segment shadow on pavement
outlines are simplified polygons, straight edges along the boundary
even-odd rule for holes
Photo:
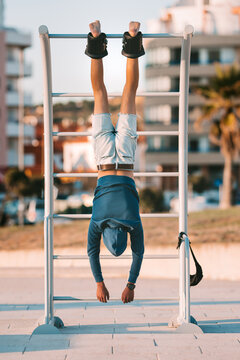
[[[57,303],[54,305],[55,309],[75,308],[96,307],[100,307],[133,306],[145,307],[150,306],[158,307],[165,306],[178,306],[178,303],[174,301],[170,301],[166,302],[167,301],[153,300],[137,300],[137,299],[132,302],[127,304],[123,304],[122,301],[110,301],[106,303],[102,303],[98,301],[72,301]],[[0,311],[12,311],[33,310],[44,310],[44,304],[0,304]],[[191,301],[191,306],[198,305],[234,305],[240,304],[240,300],[220,301],[216,301],[208,300],[206,301]]]
[[[63,350],[69,348],[70,341],[68,337],[61,335],[63,334],[51,335],[23,335],[15,334],[13,335],[0,335],[0,353],[26,353],[30,351],[35,351],[58,350]],[[2,356],[1,359],[5,359]]]
[[[240,318],[238,319],[225,319],[202,321],[198,321],[198,325],[200,326],[204,333],[240,333]]]
[[[168,323],[150,323],[152,324],[144,323],[120,323],[122,324],[114,323],[108,324],[93,324],[89,325],[69,326],[65,327],[60,330],[62,334],[148,334],[173,333],[174,329],[170,329],[166,330],[166,327],[168,327]],[[157,327],[158,329],[154,330],[154,327]],[[163,329],[159,329],[158,327],[163,327]]]

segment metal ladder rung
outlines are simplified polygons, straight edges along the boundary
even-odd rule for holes
[[[136,93],[137,98],[138,97],[157,97],[176,96],[180,96],[180,92],[140,92]],[[64,92],[62,93],[51,93],[52,97],[80,97],[93,98],[95,94],[91,93],[70,93]],[[114,97],[122,97],[122,93],[118,92],[114,92],[112,93],[108,93],[108,96],[109,98]]]
[[[182,33],[146,33],[142,34],[143,38],[183,38],[184,34]],[[48,34],[48,37],[51,38],[62,38],[66,39],[75,38],[83,39],[87,38],[88,34]],[[108,38],[115,39],[122,39],[123,35],[124,34],[106,34],[107,39]]]
[[[135,172],[134,175],[136,177],[155,177],[153,176],[160,177],[178,177],[180,173],[176,172]],[[70,178],[91,177],[97,177],[99,173],[95,172],[93,173],[53,173],[53,177],[58,178],[66,177]]]
[[[153,213],[147,214],[149,213],[144,213],[139,215],[143,218],[174,218],[179,217],[179,214],[177,213]],[[90,219],[92,215],[93,214],[53,214],[53,218],[65,218],[82,219]]]
[[[53,255],[53,259],[58,260],[76,259],[80,260],[84,260],[89,259],[88,255]],[[178,259],[179,257],[179,255],[172,254],[164,255],[160,255],[148,254],[143,256],[145,260],[146,259]],[[116,257],[112,255],[100,255],[100,259],[132,259],[132,255],[122,255],[118,257]]]
[[[159,136],[157,135],[164,136],[177,136],[179,135],[179,131],[137,131],[137,135],[144,136]],[[52,132],[52,135],[55,136],[92,136],[92,132],[86,131],[88,132]]]
[[[53,299],[55,301],[80,301],[85,302],[94,301],[94,302],[98,301],[97,298],[85,298],[85,299],[69,296],[54,296]],[[135,301],[178,301],[179,299],[179,297],[163,297],[161,298],[137,298],[133,300]],[[119,298],[110,298],[109,302],[110,301],[123,301]]]

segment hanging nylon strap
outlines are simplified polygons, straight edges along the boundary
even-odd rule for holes
[[[190,273],[190,286],[195,286],[202,280],[203,276],[202,268],[200,264],[198,262],[195,256],[191,246],[191,242],[189,240],[189,245],[190,249],[195,265],[196,269],[196,273],[192,275]],[[186,233],[184,232],[180,232],[178,238],[178,242],[177,249],[179,248],[183,240],[183,235],[185,235],[188,237]]]

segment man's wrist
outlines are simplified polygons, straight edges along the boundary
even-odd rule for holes
[[[128,281],[126,287],[128,287],[130,290],[134,290],[136,286],[134,283]]]

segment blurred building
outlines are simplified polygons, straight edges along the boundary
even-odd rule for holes
[[[208,0],[180,0],[173,6],[161,10],[159,18],[148,21],[148,33],[158,32],[178,33],[183,31],[185,25],[190,24],[194,26],[194,35],[192,39],[189,91],[189,154],[188,158],[189,168],[189,173],[198,172],[216,181],[222,178],[224,160],[219,148],[211,143],[208,138],[209,124],[205,124],[202,133],[196,133],[193,128],[194,120],[201,114],[200,107],[204,102],[203,98],[193,93],[191,89],[192,85],[208,84],[209,79],[216,74],[214,62],[218,62],[222,66],[240,62],[240,5],[240,1]],[[147,62],[145,71],[146,87],[148,91],[179,91],[180,60],[182,39],[163,39],[147,39],[146,46]],[[179,97],[145,98],[145,130],[178,130],[178,105]],[[164,171],[178,171],[178,138],[174,136],[153,136],[147,138],[146,164],[148,172],[159,168]],[[161,178],[162,188],[172,190],[177,189],[178,178]],[[233,171],[240,182],[240,159],[233,162]],[[158,184],[159,179],[152,178],[148,181]]]
[[[3,170],[10,166],[18,166],[18,146],[19,116],[18,110],[19,102],[19,84],[20,62],[20,52],[31,46],[31,38],[30,34],[23,33],[13,28],[5,27],[4,24],[3,0],[0,0],[0,169]],[[24,124],[24,141],[26,145],[32,142],[35,135],[35,132],[33,124]],[[34,166],[34,156],[31,152],[24,155],[24,166]],[[32,73],[31,64],[24,62],[24,77],[29,77]],[[32,98],[30,94],[24,93],[24,106],[32,106]]]

